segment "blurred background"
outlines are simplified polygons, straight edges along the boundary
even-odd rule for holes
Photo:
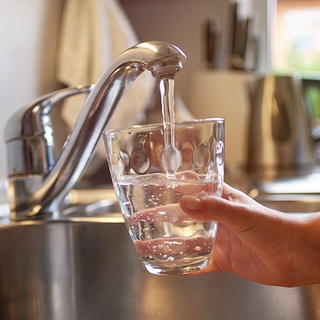
[[[82,49],[92,47],[92,40],[101,35],[102,48],[112,46],[112,53],[91,76],[84,79],[90,83],[77,83],[87,85],[97,80],[97,74],[102,73],[108,61],[119,53],[125,45],[136,41],[165,40],[178,46],[187,54],[188,58],[181,71],[176,77],[176,87],[183,105],[195,118],[221,116],[227,119],[226,129],[228,146],[226,150],[226,161],[231,167],[241,165],[245,162],[246,132],[249,114],[249,97],[243,87],[243,83],[254,79],[258,76],[271,72],[282,74],[301,72],[311,74],[313,78],[317,78],[320,67],[320,0],[243,0],[239,1],[203,0],[81,0],[14,0],[8,1],[0,0],[0,55],[1,87],[0,104],[0,177],[6,176],[6,161],[4,135],[5,125],[12,114],[33,99],[47,93],[72,84],[66,82],[61,74],[61,66],[69,61],[61,58],[61,45],[66,50],[78,50],[75,41],[82,42]],[[74,18],[73,23],[78,23],[88,18],[82,14],[98,8],[103,33],[95,32],[96,29],[80,30],[74,38],[66,38],[68,27],[72,29],[72,22],[66,21],[68,14]],[[84,63],[83,68],[90,68],[90,57],[83,58]],[[320,96],[314,91],[314,100]],[[121,42],[122,35],[127,38]]]

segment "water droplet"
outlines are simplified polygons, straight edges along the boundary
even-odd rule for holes
[[[195,249],[197,251],[201,251],[201,246],[196,246]]]

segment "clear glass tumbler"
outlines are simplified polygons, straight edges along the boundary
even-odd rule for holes
[[[108,161],[113,183],[126,225],[139,257],[143,265],[152,274],[187,274],[201,269],[208,265],[214,245],[217,229],[217,222],[200,222],[191,218],[182,211],[179,205],[180,198],[184,195],[207,196],[221,196],[223,187],[224,167],[224,120],[220,118],[208,119],[174,123],[136,126],[129,128],[104,131],[103,136],[107,152]]]

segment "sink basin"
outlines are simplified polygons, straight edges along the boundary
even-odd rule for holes
[[[167,319],[212,319],[221,320],[231,319],[246,320],[255,319],[266,320],[273,319],[276,314],[280,319],[301,320],[320,319],[320,289],[318,285],[296,288],[283,288],[260,285],[242,278],[234,274],[223,272],[192,277],[186,276],[175,276],[169,277],[150,275],[140,264],[128,234],[119,214],[112,214],[110,219],[106,216],[86,221],[40,222],[26,222],[14,223],[0,227],[0,319],[20,320],[49,319],[55,320],[104,319]]]
[[[77,320],[82,319],[215,319],[254,319],[267,320],[276,318],[295,320],[320,319],[320,286],[314,286],[295,288],[283,288],[260,285],[244,279],[234,274],[222,272],[192,277],[186,276],[165,277],[152,275],[143,269],[137,257],[133,246],[123,223],[101,222],[46,222],[16,223],[0,228],[0,319],[8,319],[12,320],[31,319]]]
[[[197,276],[157,276],[149,274],[141,265],[127,231],[112,191],[92,191],[80,190],[72,192],[69,201],[75,206],[68,209],[70,217],[64,221],[38,221],[16,222],[0,225],[0,319],[21,320],[86,320],[115,319],[146,320],[205,319],[225,320],[229,319],[246,320],[267,320],[274,319],[307,320],[320,319],[320,285],[316,285],[296,288],[284,288],[261,285],[244,279],[232,273],[222,272]],[[85,214],[77,219],[75,213],[79,214],[79,210]]]

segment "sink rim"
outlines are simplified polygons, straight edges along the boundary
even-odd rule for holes
[[[55,223],[104,223],[124,223],[124,221],[122,213],[108,213],[103,215],[95,216],[71,217],[60,217],[56,219],[32,220],[16,220],[4,219],[0,219],[0,230],[10,228],[20,226],[37,225],[41,225]]]

